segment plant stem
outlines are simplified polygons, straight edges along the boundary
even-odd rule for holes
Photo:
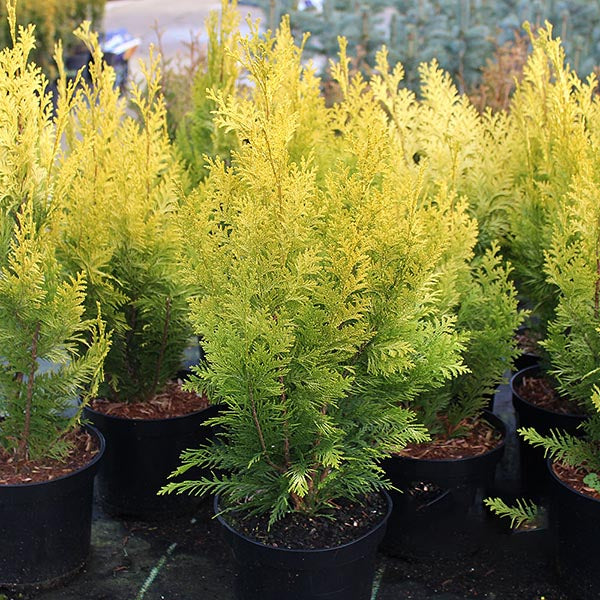
[[[289,431],[289,423],[287,417],[287,413],[286,402],[287,398],[285,393],[284,380],[283,376],[280,376],[279,380],[282,388],[281,396],[281,400],[283,404],[284,408],[284,421],[283,425],[284,429],[284,457],[286,468],[288,468],[291,464],[290,448]]]
[[[260,445],[265,457],[265,461],[273,468],[277,470],[278,472],[283,473],[287,470],[282,467],[275,464],[269,457],[261,426],[258,417],[253,393],[252,388],[249,388],[249,395],[251,403],[252,415],[255,426],[259,439]]]
[[[136,370],[133,365],[132,361],[133,347],[135,340],[136,333],[135,331],[137,323],[137,309],[134,304],[133,298],[130,302],[131,304],[131,311],[130,315],[126,315],[126,318],[128,329],[125,335],[125,346],[124,351],[128,376],[137,383],[138,379],[136,375]]]
[[[280,397],[283,408],[284,420],[283,424],[284,434],[284,456],[285,468],[288,469],[291,465],[289,430],[289,422],[287,416],[287,396],[285,390],[285,384],[283,375],[280,375],[279,380],[281,387],[281,392]],[[278,323],[278,319],[277,314],[273,314],[273,318],[276,323]]]
[[[155,373],[153,384],[151,389],[150,398],[154,397],[156,393],[165,353],[168,334],[171,318],[172,299],[169,296],[166,301],[166,312],[159,353]]]
[[[596,238],[595,242],[596,266],[595,294],[594,301],[594,316],[597,321],[600,313],[600,216],[599,214],[596,224]]]
[[[280,174],[279,173],[276,167],[267,130],[264,128],[262,129],[265,140],[267,148],[268,153],[269,161],[273,174],[276,183],[278,196],[279,206],[280,211],[284,210],[283,209],[283,194]]]
[[[35,329],[32,341],[30,371],[28,376],[27,389],[25,412],[25,417],[23,431],[17,454],[19,460],[28,460],[29,456],[29,443],[31,423],[32,402],[33,396],[34,377],[37,369],[37,352],[40,329],[40,323],[38,322]]]

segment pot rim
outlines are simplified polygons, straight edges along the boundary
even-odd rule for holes
[[[101,432],[95,427],[89,424],[83,424],[82,427],[95,435],[99,443],[99,448],[97,453],[88,463],[71,472],[52,479],[47,481],[31,482],[16,484],[0,484],[0,489],[22,489],[51,484],[74,477],[83,472],[91,468],[100,461],[105,451],[106,445],[105,439]]]
[[[275,547],[264,543],[249,537],[236,529],[227,522],[219,511],[219,494],[215,494],[213,502],[213,509],[216,517],[220,524],[235,535],[240,537],[246,541],[261,549],[274,550],[285,553],[289,556],[304,554],[315,555],[326,552],[338,552],[360,542],[373,534],[387,523],[393,508],[392,500],[387,491],[382,489],[377,492],[384,496],[387,504],[387,511],[380,521],[365,533],[358,538],[337,546],[331,546],[323,548],[301,549]]]
[[[551,458],[546,458],[546,464],[551,476],[561,487],[587,501],[595,503],[600,506],[600,499],[594,498],[588,495],[584,494],[577,490],[572,487],[562,480],[555,472],[553,468],[553,464],[559,461],[555,461]]]
[[[442,463],[455,464],[472,460],[479,460],[492,454],[504,450],[507,436],[507,426],[501,418],[490,410],[485,410],[481,413],[480,418],[482,417],[501,434],[502,438],[498,445],[480,454],[459,458],[419,458],[403,455],[394,455],[389,458],[418,462],[428,462],[438,464]],[[489,417],[498,423],[490,422]]]
[[[557,415],[566,417],[570,417],[583,420],[587,419],[589,415],[574,413],[568,413],[552,411],[547,408],[541,407],[529,401],[516,391],[515,384],[517,377],[521,378],[530,373],[539,372],[544,376],[545,372],[539,365],[532,365],[514,373],[511,378],[509,383],[511,392],[511,394],[524,404],[537,410],[550,415]]]
[[[108,414],[91,408],[89,405],[85,406],[84,411],[88,411],[99,416],[116,421],[143,423],[150,423],[173,422],[191,417],[192,416],[198,415],[218,405],[210,404],[208,406],[202,409],[191,412],[184,415],[180,415],[171,417],[146,419],[137,417],[126,417]]]
[[[182,415],[171,417],[146,419],[135,417],[126,417],[115,415],[111,415],[94,409],[89,406],[89,404],[85,406],[85,410],[89,411],[94,414],[109,418],[115,421],[148,423],[173,422],[179,419],[184,419],[204,412],[218,405],[212,404],[209,399],[209,404],[205,408]],[[173,378],[184,379],[192,374],[191,368],[180,368]]]

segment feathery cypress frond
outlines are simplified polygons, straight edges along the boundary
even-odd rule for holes
[[[57,189],[62,208],[67,216],[61,231],[61,261],[70,272],[84,271],[88,282],[87,315],[100,303],[108,328],[113,331],[113,342],[105,363],[105,379],[100,389],[101,395],[120,401],[139,401],[151,399],[178,370],[189,335],[187,299],[192,290],[183,282],[178,262],[182,240],[176,220],[181,195],[181,168],[172,155],[166,130],[165,106],[159,92],[160,85],[159,58],[151,52],[149,65],[142,68],[147,83],[144,91],[134,83],[128,95],[139,116],[139,121],[125,115],[125,102],[114,88],[114,71],[104,64],[96,35],[85,25],[75,33],[88,46],[93,58],[89,68],[91,84],[84,83],[73,110],[67,150],[62,161]]]
[[[534,504],[517,498],[515,506],[509,506],[501,498],[486,498],[483,503],[495,514],[500,517],[509,518],[511,527],[518,527],[525,523],[532,523],[538,518],[539,512],[539,507]]]

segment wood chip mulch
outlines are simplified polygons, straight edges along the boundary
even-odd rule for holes
[[[468,419],[461,424],[466,434],[459,437],[453,437],[446,435],[438,435],[430,442],[418,444],[408,444],[398,455],[419,459],[442,460],[467,458],[483,454],[499,446],[502,442],[502,437],[500,433],[485,421],[481,420]]]
[[[54,459],[46,457],[35,461],[17,461],[13,454],[0,447],[0,485],[14,485],[44,482],[69,474],[88,464],[99,451],[99,447],[96,438],[85,431],[79,430],[71,432],[66,436],[66,440],[71,446],[69,452],[64,461]]]
[[[194,392],[182,390],[182,380],[176,380],[168,383],[164,390],[149,401],[141,402],[112,402],[106,399],[96,399],[90,403],[90,408],[104,414],[118,417],[149,420],[154,419],[163,419],[184,416],[207,408],[210,403],[205,395],[200,396]]]
[[[600,493],[596,490],[588,486],[584,483],[583,479],[588,475],[589,471],[583,467],[574,467],[566,465],[562,463],[554,463],[553,468],[554,472],[560,480],[575,490],[585,495],[595,499],[600,500]]]
[[[527,329],[516,334],[515,335],[515,340],[518,348],[525,354],[538,354],[541,352],[538,344],[541,338],[539,333]]]
[[[532,376],[530,377],[523,377],[519,385],[515,388],[517,392],[523,399],[540,408],[560,414],[566,414],[585,415],[585,411],[580,408],[576,403],[564,397],[560,396],[549,378],[542,376]]]

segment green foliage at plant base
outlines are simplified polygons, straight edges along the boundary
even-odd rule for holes
[[[240,40],[239,64],[248,71],[252,93],[244,98],[213,94],[217,107],[216,124],[234,132],[240,142],[230,167],[219,160],[211,161],[209,175],[186,205],[181,218],[188,244],[189,278],[200,292],[191,309],[195,331],[203,336],[207,359],[190,385],[226,406],[213,423],[223,428],[215,444],[184,452],[178,475],[199,464],[228,474],[168,485],[161,492],[222,493],[228,506],[269,513],[272,522],[290,511],[321,512],[338,497],[355,497],[387,486],[378,462],[410,441],[425,441],[426,431],[403,404],[465,371],[460,359],[464,338],[454,330],[455,316],[447,314],[436,291],[449,239],[430,235],[432,229],[444,229],[447,207],[424,202],[419,175],[399,167],[396,159],[400,148],[377,99],[362,77],[350,79],[344,48],[336,74],[346,97],[327,114],[321,103],[312,122],[330,122],[324,132],[298,137],[309,117],[298,111],[298,97],[287,93],[294,78],[313,87],[305,95],[318,95],[318,80],[298,65],[286,20],[276,35]],[[320,161],[319,151],[329,152],[332,145],[338,158],[327,165]]]
[[[135,83],[125,99],[119,97],[119,91],[114,89],[114,71],[103,63],[96,37],[87,25],[77,31],[77,35],[89,48],[93,58],[90,68],[91,84],[82,83],[71,112],[64,153],[60,166],[60,177],[56,184],[56,196],[66,215],[61,231],[61,259],[69,272],[84,271],[88,282],[87,315],[99,302],[108,327],[113,331],[113,342],[105,363],[105,378],[99,393],[115,401],[141,401],[151,399],[178,370],[189,335],[187,298],[191,289],[183,282],[178,261],[182,240],[176,220],[181,195],[181,168],[172,155],[167,133],[164,103],[159,93],[158,58],[152,54],[145,74],[147,82],[145,93]],[[126,114],[127,99],[137,108],[138,120]]]
[[[496,247],[492,247],[484,255],[473,260],[457,286],[458,296],[455,309],[457,316],[456,328],[467,338],[463,360],[469,372],[448,382],[443,388],[417,398],[415,404],[420,417],[432,433],[459,435],[464,432],[462,428],[467,419],[476,418],[486,407],[497,386],[502,382],[504,374],[518,354],[513,334],[521,323],[524,315],[517,310],[517,295],[513,283],[509,280],[510,269],[504,265]],[[445,425],[449,430],[445,429],[441,416],[446,417]]]
[[[590,473],[585,476],[583,480],[585,484],[594,490],[600,493],[600,479],[597,473]]]
[[[0,139],[1,171],[4,193],[0,207],[1,242],[0,279],[0,443],[18,462],[43,456],[62,457],[68,450],[62,435],[78,424],[81,410],[96,391],[102,376],[102,365],[109,346],[109,339],[97,308],[92,318],[84,318],[85,280],[81,273],[65,276],[56,257],[56,241],[54,230],[62,217],[54,204],[52,194],[56,177],[56,161],[61,133],[60,123],[52,123],[49,97],[45,93],[46,81],[38,68],[29,63],[29,53],[34,44],[32,28],[20,30],[18,40],[13,36],[14,46],[0,53]],[[80,410],[73,417],[66,417],[63,411],[80,398]],[[9,5],[12,33],[16,36],[14,12]],[[41,370],[41,361],[55,363],[51,370]]]

